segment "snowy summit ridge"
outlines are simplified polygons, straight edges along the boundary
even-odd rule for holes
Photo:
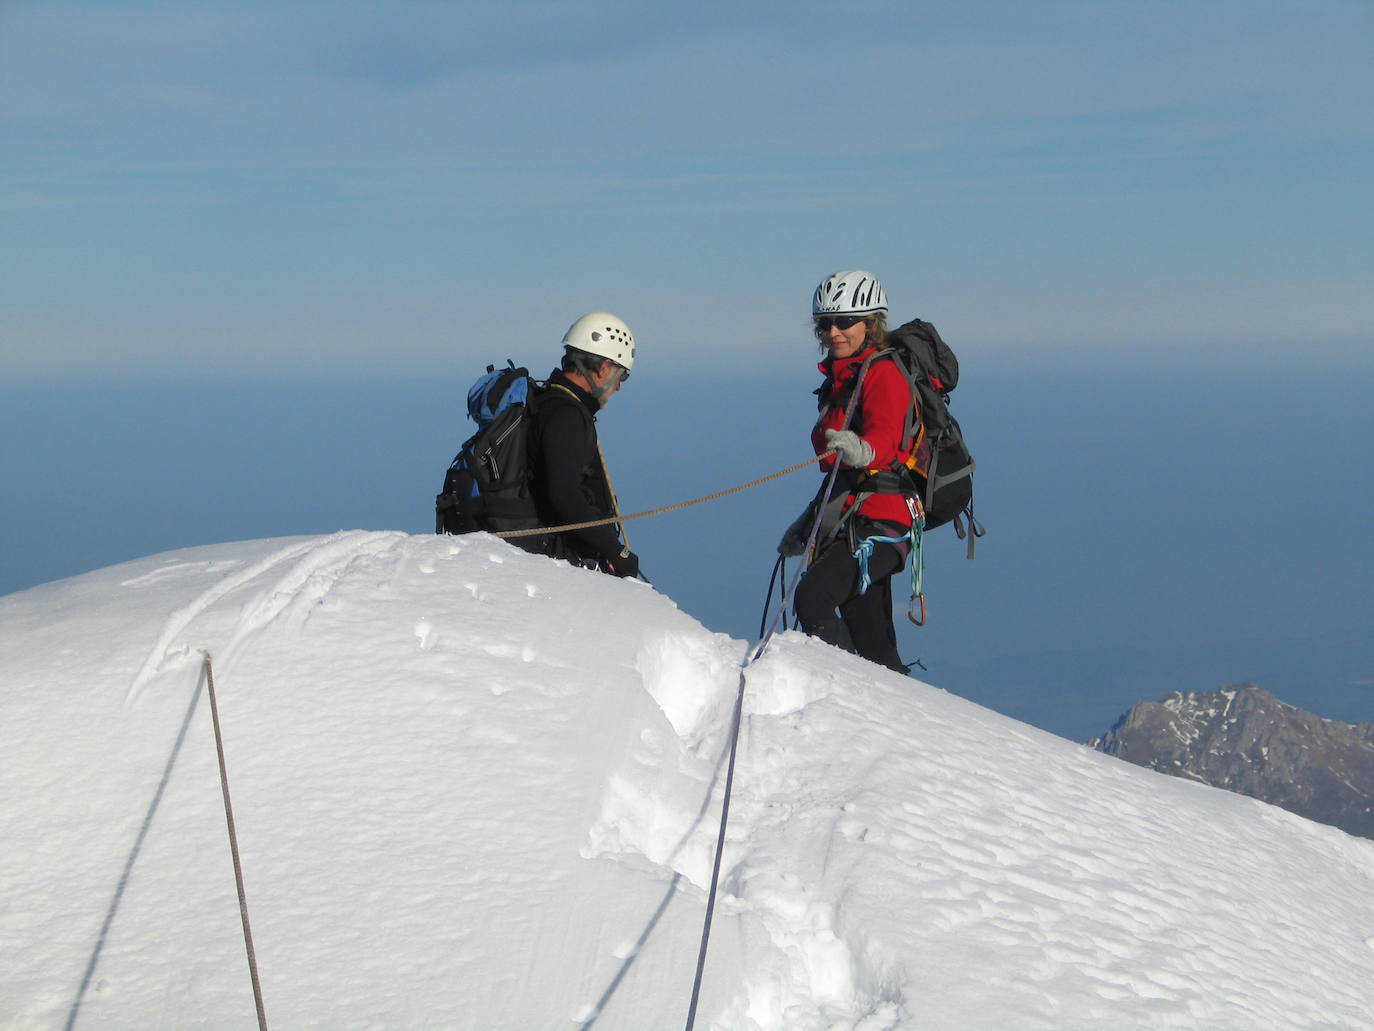
[[[203,547],[160,555],[0,598],[0,741],[4,749],[0,1026],[17,1029],[252,1026],[254,1012],[203,679],[202,654],[212,655],[247,898],[268,1026],[292,1028],[659,1029],[685,1024],[720,811],[724,754],[745,643],[709,632],[652,589],[524,554],[491,538],[355,532]],[[739,1031],[1142,1028],[1277,1029],[1374,1027],[1374,845],[1240,796],[1143,771],[787,632],[749,670],[724,866],[696,1027]]]

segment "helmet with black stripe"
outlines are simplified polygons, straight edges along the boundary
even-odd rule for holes
[[[823,279],[816,289],[813,299],[812,310],[813,317],[828,315],[867,315],[887,311],[888,307],[883,286],[869,273],[862,270],[842,270]]]

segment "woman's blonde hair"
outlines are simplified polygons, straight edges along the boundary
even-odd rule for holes
[[[881,348],[885,344],[887,336],[886,319],[886,312],[875,312],[864,317],[866,328],[865,338],[861,350],[873,346]],[[822,352],[828,350],[828,344],[819,325],[813,319],[812,326]]]

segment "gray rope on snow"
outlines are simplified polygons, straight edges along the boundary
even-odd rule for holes
[[[730,731],[730,750],[721,816],[699,954],[685,1031],[693,1031],[698,1005],[721,867],[737,752],[748,666],[761,657],[780,623],[784,619],[788,605],[805,569],[805,563],[801,563],[797,572],[784,592],[777,616],[755,649],[741,662],[739,682]],[[803,553],[810,555],[835,484],[840,463],[837,457],[827,478],[825,490]],[[860,368],[842,427],[848,429],[855,409],[864,377],[874,357],[870,356]]]
[[[203,668],[207,684],[216,744],[224,805],[244,937],[258,1023],[260,1031],[268,1031],[258,971],[252,939],[244,883],[230,796],[225,756],[214,682],[212,662],[209,653],[205,651]]]

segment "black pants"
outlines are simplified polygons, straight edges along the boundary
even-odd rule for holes
[[[879,664],[905,674],[910,670],[899,658],[892,616],[891,577],[905,566],[906,554],[893,544],[877,543],[869,561],[870,587],[866,593],[859,594],[860,569],[843,532],[838,539],[830,543],[807,570],[797,588],[794,607],[802,628],[806,633]],[[877,532],[892,536],[892,531],[885,528]]]

